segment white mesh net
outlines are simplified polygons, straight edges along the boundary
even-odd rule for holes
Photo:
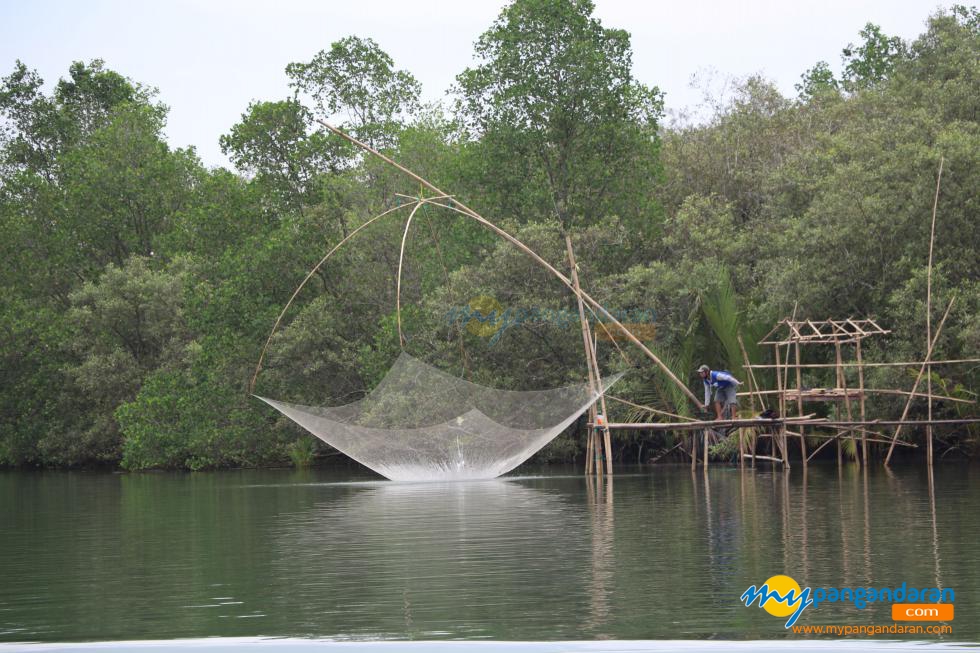
[[[403,353],[378,386],[362,400],[342,406],[329,408],[302,406],[259,397],[326,443],[389,479],[407,481],[481,479],[494,478],[515,468],[557,436],[593,404],[599,397],[584,384],[539,391],[511,391],[492,389],[452,376]],[[622,376],[618,374],[602,380],[607,389]]]

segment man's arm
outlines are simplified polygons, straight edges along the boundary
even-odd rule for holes
[[[706,408],[710,404],[710,386],[708,381],[704,379],[703,383],[704,387],[704,401],[703,403]]]

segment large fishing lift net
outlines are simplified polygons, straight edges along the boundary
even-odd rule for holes
[[[584,384],[539,391],[512,391],[492,389],[453,376],[402,353],[380,384],[362,400],[342,406],[326,408],[297,405],[259,397],[326,443],[389,479],[403,481],[485,479],[494,478],[513,469],[543,447],[570,425],[599,398]],[[608,388],[622,376],[618,374],[602,380],[604,389]]]

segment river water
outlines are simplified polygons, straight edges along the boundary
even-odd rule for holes
[[[938,466],[932,485],[923,466],[896,469],[812,466],[808,473],[714,467],[705,474],[680,465],[624,469],[611,480],[589,481],[574,469],[525,470],[496,481],[405,485],[338,470],[120,474],[71,472],[0,472],[0,642],[67,642],[215,637],[309,637],[351,640],[519,640],[760,639],[803,638],[784,629],[784,620],[739,602],[740,594],[776,574],[787,574],[804,587],[940,587],[956,591],[952,633],[914,637],[922,642],[980,641],[980,477],[968,466]],[[823,604],[803,612],[797,625],[891,625],[891,602],[874,602],[861,609],[846,602]]]

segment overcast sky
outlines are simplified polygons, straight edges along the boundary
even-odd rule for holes
[[[281,99],[289,94],[284,69],[288,62],[306,61],[338,39],[351,34],[375,39],[397,64],[421,80],[425,100],[443,99],[456,74],[472,63],[473,42],[495,19],[505,2],[486,0],[284,0],[260,2],[248,0],[138,2],[115,0],[55,1],[0,0],[0,75],[9,74],[17,58],[39,71],[49,84],[66,73],[71,60],[105,59],[108,67],[160,91],[160,97],[171,109],[166,133],[173,147],[195,146],[206,165],[227,165],[217,139],[239,120],[250,101]],[[693,74],[715,71],[717,80],[760,72],[776,82],[785,94],[792,95],[801,73],[821,59],[839,71],[841,47],[858,39],[858,32],[868,20],[881,25],[885,33],[910,39],[922,32],[928,15],[953,3],[928,0],[757,0],[663,1],[595,0],[596,14],[607,27],[626,28],[632,35],[635,74],[642,82],[664,89],[669,111],[698,104],[700,92],[689,87]]]

